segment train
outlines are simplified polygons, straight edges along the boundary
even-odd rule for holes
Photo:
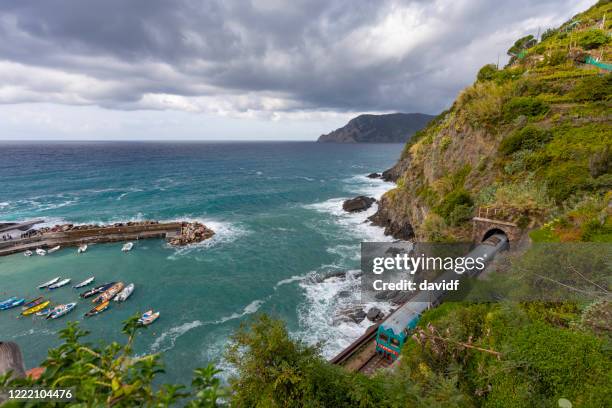
[[[444,289],[419,292],[395,311],[379,325],[376,336],[376,352],[388,359],[393,361],[397,359],[404,344],[417,325],[423,312],[432,307],[439,305],[442,301],[445,294]],[[493,233],[464,257],[475,259],[483,257],[487,265],[499,252],[508,249],[509,241],[506,235],[501,233]],[[459,276],[453,269],[444,273],[433,282],[440,282],[455,280]],[[475,269],[465,274],[472,278],[482,271]]]

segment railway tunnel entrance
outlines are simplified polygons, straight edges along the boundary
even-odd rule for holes
[[[472,236],[473,242],[482,242],[494,234],[498,233],[502,233],[508,237],[509,243],[511,245],[517,243],[520,239],[522,234],[522,230],[516,223],[500,219],[496,211],[488,211],[484,212],[479,209],[477,216],[472,219],[473,232]]]

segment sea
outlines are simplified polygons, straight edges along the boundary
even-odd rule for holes
[[[351,214],[342,211],[342,201],[360,194],[378,198],[394,185],[366,177],[370,172],[379,172],[392,166],[401,154],[402,144],[321,144],[305,142],[0,142],[0,221],[45,220],[43,225],[109,223],[143,220],[197,220],[216,231],[213,239],[177,249],[158,239],[136,241],[132,252],[121,253],[121,243],[91,245],[86,253],[77,256],[76,248],[65,248],[46,256],[24,257],[22,253],[0,258],[0,301],[13,295],[30,299],[44,294],[56,303],[79,302],[74,312],[53,322],[37,317],[19,318],[20,309],[0,311],[0,341],[16,341],[22,349],[27,369],[43,361],[49,348],[59,345],[58,332],[69,321],[77,321],[90,333],[85,340],[94,343],[124,340],[121,322],[136,313],[152,309],[160,312],[160,319],[137,336],[135,354],[161,353],[166,370],[163,381],[189,384],[193,369],[215,362],[226,379],[234,373],[223,355],[234,331],[261,312],[285,321],[292,338],[320,347],[322,355],[329,359],[362,334],[369,324],[367,319],[359,324],[341,317],[341,311],[361,303],[359,288],[359,258],[361,241],[388,241],[381,228],[370,225],[366,218],[376,212],[376,205],[364,212]],[[96,317],[82,318],[92,303],[80,299],[72,285],[94,275],[97,283],[112,281],[135,282],[136,290],[127,302],[115,305]],[[41,291],[36,286],[57,276],[73,279],[70,285],[53,291]],[[364,310],[376,306],[386,311],[389,304],[363,304]]]

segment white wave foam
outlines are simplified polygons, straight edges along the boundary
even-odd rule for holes
[[[239,225],[229,222],[201,218],[185,217],[177,217],[177,219],[193,222],[199,222],[212,229],[215,233],[212,238],[193,244],[178,248],[175,248],[175,253],[167,257],[168,260],[176,260],[180,256],[186,255],[194,251],[198,251],[202,249],[207,249],[221,244],[225,244],[233,242],[239,238],[248,235],[248,231]]]
[[[256,313],[265,302],[267,300],[271,297],[269,296],[265,299],[261,299],[255,300],[246,306],[244,308],[241,313],[233,313],[232,315],[224,317],[214,322],[216,324],[221,324],[226,322],[232,320],[238,319],[244,316]]]
[[[155,353],[156,352],[164,352],[174,348],[177,339],[189,331],[198,327],[202,326],[204,323],[199,320],[196,320],[191,322],[185,323],[174,327],[162,333],[154,342],[151,346],[151,351]]]
[[[281,286],[304,280],[305,278],[306,280],[306,276],[296,276],[298,275],[285,279],[281,280],[274,285],[273,289],[276,290]]]
[[[0,208],[2,208],[10,206],[10,203],[8,202],[0,202]]]
[[[373,197],[379,200],[383,194],[395,187],[395,184],[391,182],[387,182],[381,179],[374,179],[370,178],[365,175],[357,175],[344,180],[345,184],[345,191],[352,193],[365,195]]]

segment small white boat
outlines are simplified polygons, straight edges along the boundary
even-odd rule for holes
[[[59,288],[64,286],[68,284],[72,280],[69,278],[67,278],[49,286],[48,285],[48,289],[52,289],[51,290]]]
[[[44,256],[48,253],[43,249],[39,248],[35,250],[36,254],[40,256]]]
[[[138,324],[144,326],[150,325],[152,323],[159,317],[160,313],[161,312],[155,312],[154,314],[152,310],[150,310],[146,312],[142,314],[142,315],[138,320]]]
[[[86,244],[81,244],[78,248],[78,249],[77,253],[80,254],[86,252],[87,248],[88,250],[88,245]]]
[[[94,276],[90,277],[78,284],[72,287],[75,288],[80,288],[88,285],[94,281],[95,279],[95,277]]]
[[[129,243],[124,244],[121,250],[123,252],[127,252],[131,251],[134,245],[132,242],[127,242]]]
[[[24,252],[24,256],[29,257],[33,255],[32,251],[28,250]]]
[[[66,304],[57,306],[51,311],[49,315],[47,315],[47,319],[56,319],[60,317],[65,315],[74,309],[77,304],[75,303],[70,303]]]
[[[47,253],[51,254],[52,253],[53,253],[57,251],[62,247],[58,245],[59,246],[56,246],[48,250]]]
[[[39,289],[43,289],[49,287],[49,286],[54,284],[60,280],[60,277],[55,277],[55,278],[38,286]]]
[[[114,301],[119,302],[123,302],[127,300],[132,294],[135,288],[135,287],[134,283],[131,283],[125,287],[122,291],[115,296]]]

